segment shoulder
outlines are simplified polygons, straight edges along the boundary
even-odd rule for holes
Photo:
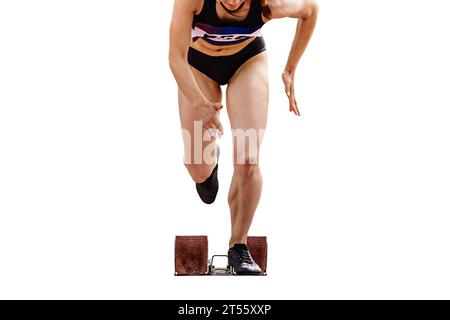
[[[267,0],[267,3],[270,9],[272,18],[276,19],[277,18],[291,17],[294,18],[306,18],[312,15],[318,9],[318,5],[316,0]]]
[[[174,9],[179,12],[186,13],[198,14],[201,10],[203,6],[203,2],[208,0],[174,0]]]
[[[303,0],[302,15],[303,18],[307,18],[317,13],[318,9],[318,4],[317,0]]]

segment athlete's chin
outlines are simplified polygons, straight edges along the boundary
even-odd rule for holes
[[[222,1],[222,2],[226,8],[230,10],[234,10],[238,8],[242,3],[243,1],[244,3],[244,0],[239,2],[232,4],[234,3],[230,3],[226,1]]]

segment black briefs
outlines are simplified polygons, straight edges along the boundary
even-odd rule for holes
[[[257,37],[241,50],[235,54],[227,56],[213,56],[207,55],[189,46],[188,55],[188,63],[193,67],[215,81],[220,85],[224,85],[228,83],[230,79],[242,64],[243,64],[249,59],[266,50],[265,42],[263,37]]]

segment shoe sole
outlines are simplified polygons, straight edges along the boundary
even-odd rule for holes
[[[260,272],[256,272],[258,273],[252,272],[237,272],[234,267],[228,266],[230,274],[235,275],[261,275],[264,273]]]

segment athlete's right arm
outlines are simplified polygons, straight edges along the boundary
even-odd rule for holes
[[[210,102],[202,92],[197,83],[187,60],[188,51],[191,39],[191,28],[196,5],[198,5],[200,0],[175,0],[172,19],[170,29],[170,38],[169,59],[170,67],[178,85],[183,94],[190,102],[200,115],[204,129],[218,129],[220,137],[223,133],[223,128],[219,119],[218,112],[222,107],[221,102]]]
[[[170,27],[170,36],[169,59],[170,68],[180,89],[192,104],[196,105],[207,101],[207,99],[201,91],[187,62],[187,56],[191,38],[191,29],[195,8],[199,4],[198,0],[175,0],[174,5],[172,19]]]

